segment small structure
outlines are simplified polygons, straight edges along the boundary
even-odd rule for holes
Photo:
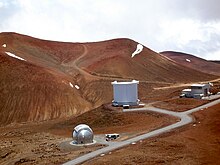
[[[139,81],[133,80],[130,82],[119,82],[115,81],[111,83],[113,86],[113,90],[114,100],[112,101],[112,105],[115,106],[128,106],[126,107],[132,106],[139,105],[138,92],[138,87]]]
[[[119,138],[119,134],[115,133],[111,134],[105,134],[106,138],[106,141],[109,141],[114,140],[118,138]]]
[[[93,133],[92,129],[87,125],[85,124],[81,124],[77,126],[76,126],[73,131],[72,135],[73,135],[74,144],[86,144],[93,143]]]
[[[190,89],[186,89],[182,90],[180,97],[195,98],[197,98],[201,99],[202,97],[206,97],[206,96],[210,95],[210,84],[195,84],[191,85]]]

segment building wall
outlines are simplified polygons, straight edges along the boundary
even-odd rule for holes
[[[192,94],[203,94],[204,93],[204,89],[203,88],[201,89],[192,89],[191,93],[192,91]]]
[[[129,84],[129,83],[127,84],[113,84],[114,102],[118,103],[119,104],[129,104],[127,105],[137,104],[138,100],[138,88],[137,83],[133,83]]]
[[[210,84],[209,86],[209,84],[205,84],[205,85],[200,88],[202,89],[194,89],[195,87],[190,89],[193,91],[191,91],[193,95],[194,94],[202,94],[207,95],[205,94],[209,93]]]

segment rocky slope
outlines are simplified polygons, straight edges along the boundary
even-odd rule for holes
[[[42,40],[19,34],[13,33],[0,33],[0,121],[0,125],[9,124],[15,122],[38,121],[48,120],[58,118],[63,118],[80,114],[92,109],[112,100],[112,88],[110,82],[116,80],[127,80],[136,79],[141,81],[139,89],[140,96],[144,96],[154,89],[152,87],[159,84],[163,86],[167,84],[202,81],[216,78],[215,76],[203,74],[200,72],[182,66],[160,55],[145,47],[141,53],[132,58],[131,55],[135,50],[138,43],[129,39],[116,39],[107,41],[91,43],[68,43]],[[10,56],[11,54],[22,59],[14,58]]]
[[[220,64],[216,61],[217,62],[212,61],[208,61],[204,59],[197,57],[193,55],[188,54],[179,52],[167,51],[163,52],[161,52],[161,54],[176,62],[177,64],[194,69],[198,71],[201,71],[208,74],[211,74],[220,76]]]

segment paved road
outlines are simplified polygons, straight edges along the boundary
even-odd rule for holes
[[[175,112],[157,108],[153,107],[147,107],[143,108],[133,109],[124,110],[125,112],[134,111],[150,111],[154,112],[161,113],[174,116],[180,118],[180,121],[176,123],[170,125],[156,130],[150,132],[133,138],[123,141],[112,144],[109,146],[103,148],[84,155],[63,164],[66,165],[73,165],[77,164],[82,163],[88,160],[98,156],[102,154],[104,154],[116,149],[124,147],[130,144],[135,143],[141,140],[142,140],[159,135],[163,133],[168,132],[176,128],[183,126],[192,122],[193,120],[193,118],[189,115],[195,112],[220,103],[220,99],[217,100],[209,103],[187,111],[183,112]]]

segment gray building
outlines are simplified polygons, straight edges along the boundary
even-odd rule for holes
[[[93,133],[92,129],[87,125],[85,124],[81,124],[77,126],[74,129],[72,134],[73,138],[75,144],[86,144],[93,143]]]
[[[119,82],[115,81],[111,83],[113,86],[113,94],[114,100],[112,102],[113,106],[122,106],[126,105],[128,106],[139,105],[138,92],[138,87],[139,81],[134,80],[130,82]]]
[[[203,97],[209,96],[210,94],[210,89],[211,85],[209,84],[192,84],[190,88],[191,89],[186,89],[182,90],[180,97],[198,98],[201,99]]]

